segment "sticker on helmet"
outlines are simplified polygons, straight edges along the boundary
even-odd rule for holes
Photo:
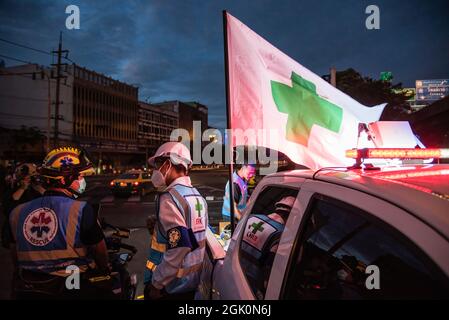
[[[39,208],[30,213],[25,219],[23,226],[23,234],[26,240],[31,244],[35,246],[44,246],[51,242],[57,234],[58,228],[58,221],[57,217],[55,213],[52,209],[48,208]]]

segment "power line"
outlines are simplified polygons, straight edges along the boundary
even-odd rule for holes
[[[1,57],[11,60],[27,64],[36,64],[38,63],[34,63],[27,61],[23,60],[8,56],[0,54],[0,58]]]
[[[8,40],[1,38],[0,37],[0,41],[2,41],[10,44],[13,45],[24,48],[35,51],[41,53],[49,55],[51,55],[52,57],[52,53],[42,50],[38,49],[25,45],[21,44]]]

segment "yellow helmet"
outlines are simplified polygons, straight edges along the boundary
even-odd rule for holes
[[[73,147],[59,147],[49,152],[45,158],[41,167],[40,172],[43,177],[54,179],[58,179],[70,177],[74,177],[75,180],[79,174],[88,175],[95,173],[91,162],[87,157],[83,150]]]

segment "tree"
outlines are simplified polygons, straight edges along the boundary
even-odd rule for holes
[[[7,131],[6,135],[9,136],[9,141],[8,149],[10,156],[12,156],[14,160],[19,161],[25,161],[35,159],[33,158],[41,159],[44,154],[44,136],[40,130],[35,127],[31,127],[21,126],[21,129],[4,129]]]
[[[396,93],[392,90],[402,89],[402,84],[400,83],[393,85],[391,82],[379,80],[374,80],[368,77],[364,77],[354,69],[351,68],[343,71],[337,72],[337,88],[361,103],[368,106],[373,106],[384,103],[388,103],[383,112],[380,120],[395,120],[408,113],[409,107],[406,102],[409,98],[403,93]]]

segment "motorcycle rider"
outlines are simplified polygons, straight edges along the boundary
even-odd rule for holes
[[[82,150],[70,147],[61,147],[50,151],[44,160],[40,172],[48,189],[43,196],[17,206],[10,214],[10,224],[15,245],[14,252],[17,275],[15,290],[19,299],[35,299],[50,298],[57,299],[98,298],[102,292],[92,285],[84,275],[89,270],[98,270],[104,273],[109,271],[108,264],[108,255],[103,232],[98,222],[97,214],[87,202],[75,200],[79,195],[83,193],[86,187],[84,176],[93,172],[92,164]],[[65,269],[69,266],[80,272],[80,283],[79,290],[70,290],[66,286],[66,278],[74,273]]]
[[[156,222],[152,234],[151,243],[145,271],[145,299],[193,299],[197,288],[199,284],[201,269],[205,251],[206,228],[208,224],[208,213],[206,201],[192,185],[188,172],[192,165],[190,153],[187,147],[177,142],[167,142],[159,147],[155,154],[147,161],[154,170],[151,178],[154,186],[163,192],[158,195],[156,202]]]

